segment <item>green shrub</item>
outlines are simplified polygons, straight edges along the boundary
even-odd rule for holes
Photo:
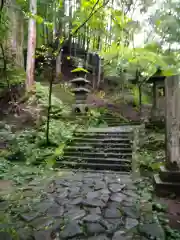
[[[46,115],[48,104],[48,87],[44,86],[37,82],[36,87],[36,95],[32,95],[29,100],[27,104],[33,108],[40,108],[42,113],[39,113],[44,115],[43,120],[40,127],[28,128],[29,129],[13,132],[12,129],[13,129],[11,125],[6,125],[3,121],[0,125],[0,140],[7,143],[8,147],[7,151],[3,151],[0,155],[11,161],[18,161],[30,163],[41,163],[45,162],[48,157],[54,154],[54,152],[59,145],[65,142],[71,138],[74,130],[76,128],[76,124],[72,123],[57,116],[58,115],[51,114],[50,125],[50,134],[49,132],[50,139],[50,143],[47,147],[46,140]],[[66,115],[70,114],[70,107],[63,104],[61,100],[52,95],[52,110],[61,113],[60,115]]]
[[[88,113],[88,119],[86,125],[92,127],[97,127],[101,125],[105,125],[105,126],[107,125],[105,121],[103,119],[103,112],[104,114],[106,110],[102,108],[98,108],[100,109],[91,109]]]

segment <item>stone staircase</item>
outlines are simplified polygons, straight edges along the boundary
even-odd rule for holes
[[[105,121],[109,127],[119,126],[120,125],[124,123],[125,125],[126,123],[125,119],[124,119],[120,116],[116,116],[112,113],[109,111],[106,112],[102,114],[104,122]]]
[[[104,113],[102,113],[103,120],[107,123],[107,125],[110,127],[112,127],[126,125],[138,125],[141,123],[138,121],[133,121],[129,122],[131,121],[127,119],[120,115],[121,114],[110,112],[112,111],[108,111]]]
[[[85,169],[104,170],[108,170],[129,172],[131,171],[132,157],[133,150],[132,145],[133,132],[131,128],[127,126],[121,126],[123,127],[105,128],[93,128],[86,131],[75,131],[74,138],[70,145],[65,148],[63,157],[57,160],[57,165],[59,163],[65,167],[70,168],[74,168],[78,169],[80,168]]]

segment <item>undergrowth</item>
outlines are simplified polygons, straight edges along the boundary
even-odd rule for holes
[[[52,95],[52,104],[50,126],[50,144],[46,144],[46,119],[48,104],[48,97],[49,91],[48,86],[41,85],[40,83],[36,83],[36,94],[31,95],[26,101],[24,105],[24,112],[26,112],[35,118],[34,124],[30,127],[25,125],[19,130],[13,124],[8,123],[8,119],[0,122],[0,144],[1,146],[0,157],[9,161],[9,162],[14,164],[18,162],[25,163],[29,165],[33,164],[37,165],[42,164],[46,165],[47,163],[51,165],[55,164],[55,159],[63,154],[63,149],[72,139],[73,134],[76,128],[81,128],[96,127],[102,124],[107,125],[104,121],[102,116],[105,110],[103,109],[94,109],[90,111],[85,119],[80,116],[77,118],[71,116],[71,106],[63,103],[59,97]],[[17,122],[21,120],[24,116],[19,115]]]
[[[154,193],[154,191],[153,182],[151,178],[147,177],[143,177],[137,184],[138,191],[139,197],[140,195],[143,200],[143,201],[146,205],[149,204],[151,213],[152,213],[152,220],[156,222],[158,226],[159,224],[161,229],[161,227],[162,227],[165,233],[165,238],[167,240],[176,240],[180,239],[180,232],[176,230],[171,228],[169,225],[169,221],[167,218],[166,214],[167,210],[167,206],[165,204],[161,204],[158,200]],[[164,240],[164,238],[162,239],[163,240]]]
[[[8,121],[0,123],[0,139],[2,147],[1,148],[0,156],[10,161],[24,162],[30,164],[34,164],[45,163],[48,157],[54,154],[55,149],[72,137],[73,133],[77,126],[77,124],[71,122],[66,120],[61,119],[61,116],[67,116],[70,112],[70,106],[64,105],[62,101],[54,96],[52,96],[52,112],[56,112],[51,114],[50,127],[50,140],[51,142],[48,146],[45,141],[46,121],[46,115],[48,104],[48,87],[44,86],[37,82],[36,87],[36,93],[30,97],[26,103],[26,108],[31,113],[35,112],[35,115],[40,115],[39,122],[31,128],[24,126],[24,129],[16,131],[14,131],[14,127],[10,123],[8,126]],[[56,117],[58,113],[59,117]]]
[[[165,140],[164,133],[160,133],[153,131],[149,132],[148,130],[146,133],[146,136],[140,149],[138,153],[138,165],[140,169],[142,174],[145,175],[148,171],[149,173],[158,172],[161,166],[164,165],[165,159]]]
[[[150,132],[148,131],[144,140],[144,143],[139,151],[137,159],[138,159],[138,167],[141,173],[141,180],[137,183],[138,188],[138,192],[144,201],[150,203],[152,207],[152,211],[154,220],[163,227],[165,232],[165,236],[167,240],[175,240],[180,239],[180,235],[179,231],[172,229],[169,225],[169,221],[166,214],[167,212],[167,206],[161,203],[160,199],[156,196],[154,192],[153,181],[153,174],[160,172],[160,167],[165,164],[165,140],[164,133],[153,131]]]

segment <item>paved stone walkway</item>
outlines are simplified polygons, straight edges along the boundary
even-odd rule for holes
[[[29,201],[32,204],[28,205],[28,199],[23,200],[24,208],[20,213],[18,217],[21,222],[21,227],[17,230],[21,240],[28,240],[32,239],[39,240],[58,240],[62,239],[85,240],[137,240],[160,239],[165,239],[164,233],[161,227],[152,221],[152,215],[148,215],[148,222],[143,219],[143,211],[135,188],[129,175],[116,173],[90,172],[68,172],[66,175],[50,182],[42,192],[41,198],[38,203],[32,201],[33,199],[30,193]],[[31,181],[26,190],[37,185]],[[11,239],[2,237],[4,233],[0,233],[0,239]]]

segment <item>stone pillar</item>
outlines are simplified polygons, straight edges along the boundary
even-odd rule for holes
[[[172,76],[165,79],[165,96],[166,94],[165,101],[166,105],[165,109],[166,129],[166,168],[169,170],[180,170],[180,137],[179,139],[180,133],[180,77],[178,76]]]
[[[172,76],[165,79],[165,109],[166,131],[166,159],[165,166],[161,166],[159,174],[155,174],[154,177],[155,186],[156,194],[160,196],[169,196],[170,193],[175,193],[176,195],[180,195],[180,190],[179,192],[180,186],[180,140],[179,136],[180,128],[180,76]]]

